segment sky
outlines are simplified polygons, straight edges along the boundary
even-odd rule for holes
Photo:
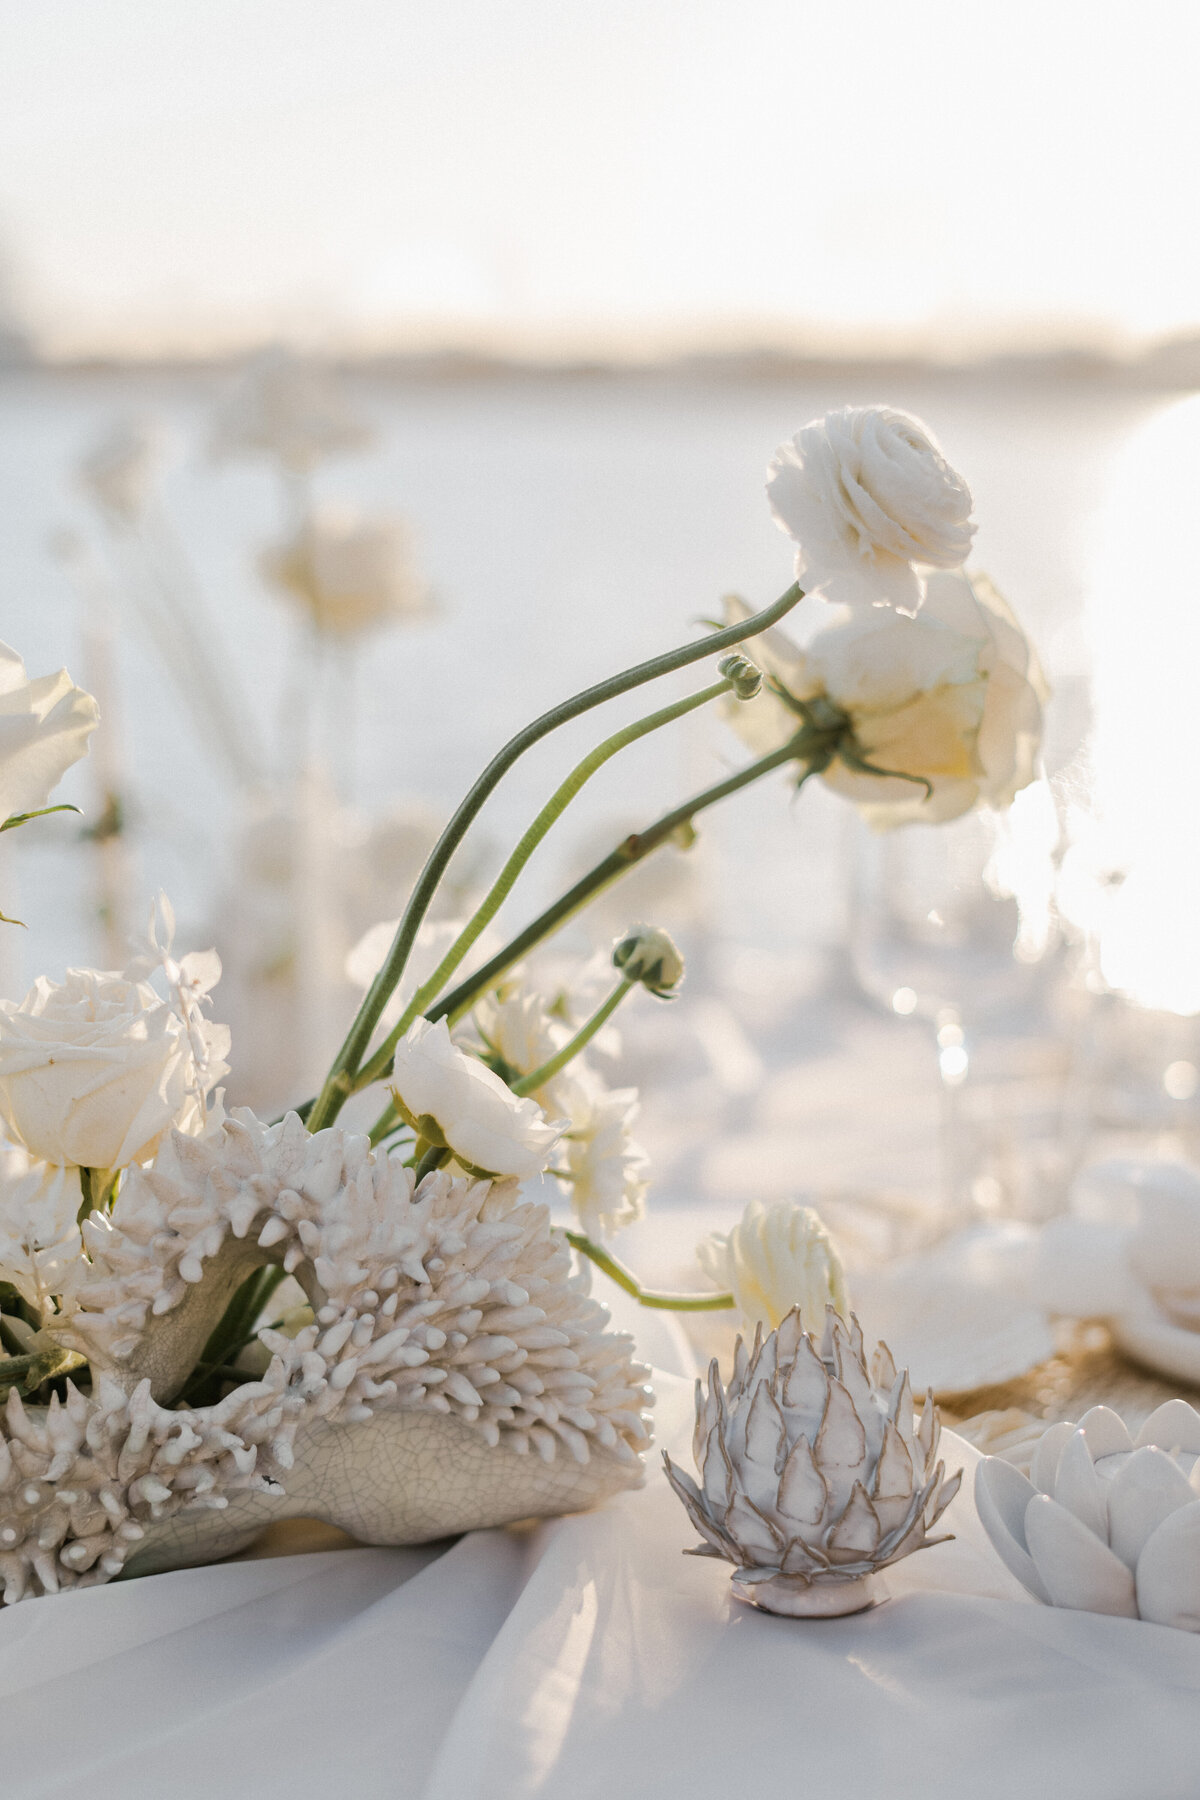
[[[1200,325],[1200,134],[1195,97],[1200,8],[1188,0],[736,0],[38,0],[0,0],[0,232],[16,301],[52,354],[234,347],[273,336],[363,344],[672,344],[955,345],[1043,338],[1109,342],[1182,331]]]

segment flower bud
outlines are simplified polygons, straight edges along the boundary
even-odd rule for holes
[[[767,1207],[757,1201],[749,1203],[740,1221],[729,1234],[713,1234],[697,1247],[700,1264],[718,1287],[731,1289],[744,1322],[751,1328],[760,1320],[774,1329],[795,1305],[809,1329],[818,1330],[828,1303],[845,1315],[849,1310],[844,1271],[838,1250],[817,1212],[797,1202],[783,1202]]]
[[[749,658],[739,653],[732,653],[722,659],[718,665],[718,672],[727,680],[736,699],[742,702],[754,698],[760,691],[763,679],[762,672]]]
[[[392,1093],[398,1112],[429,1145],[449,1148],[460,1165],[474,1174],[532,1179],[543,1171],[561,1134],[559,1127],[548,1125],[540,1108],[530,1099],[518,1098],[494,1072],[452,1042],[444,1019],[434,1023],[418,1017],[395,1049]]]
[[[642,983],[654,996],[665,1000],[675,998],[684,977],[685,965],[683,956],[667,932],[639,924],[615,943],[612,955],[613,964],[629,981]]]

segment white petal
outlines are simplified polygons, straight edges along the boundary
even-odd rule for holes
[[[1103,1542],[1108,1540],[1107,1516],[1104,1498],[1083,1431],[1076,1429],[1063,1447],[1056,1470],[1053,1494],[1054,1499],[1074,1515],[1086,1528]]]
[[[1169,1514],[1195,1503],[1196,1497],[1184,1472],[1167,1453],[1155,1447],[1147,1446],[1136,1450],[1117,1472],[1108,1486],[1109,1535],[1112,1550],[1131,1569],[1136,1568],[1142,1551],[1150,1537]]]
[[[1200,1630],[1200,1501],[1195,1501],[1167,1517],[1146,1543],[1137,1566],[1137,1597],[1140,1616],[1149,1621],[1191,1631]]]
[[[1030,1480],[1036,1489],[1044,1493],[1053,1493],[1054,1480],[1060,1453],[1076,1428],[1069,1422],[1061,1421],[1049,1427],[1037,1444],[1033,1457],[1030,1472]]]
[[[878,1516],[861,1483],[855,1483],[848,1504],[841,1515],[826,1535],[826,1547],[831,1551],[868,1557],[877,1549],[880,1539],[880,1524]]]
[[[1123,1617],[1137,1617],[1133,1575],[1119,1559],[1072,1514],[1045,1495],[1036,1494],[1025,1514],[1025,1535],[1033,1561],[1053,1605]]]
[[[1134,1448],[1133,1440],[1125,1424],[1113,1410],[1103,1405],[1097,1405],[1088,1410],[1078,1422],[1078,1429],[1084,1433],[1088,1450],[1094,1462],[1106,1456],[1128,1452]]]
[[[828,1392],[829,1378],[814,1348],[810,1337],[806,1334],[802,1337],[794,1359],[785,1377],[782,1394],[784,1407],[813,1419],[815,1428],[823,1413]]]
[[[783,1419],[767,1385],[763,1382],[755,1390],[747,1419],[745,1445],[746,1460],[775,1475],[784,1433]]]
[[[827,1486],[816,1466],[808,1440],[802,1436],[797,1440],[786,1461],[778,1490],[777,1509],[787,1518],[812,1527],[819,1523],[827,1501]]]
[[[1143,1424],[1135,1440],[1135,1446],[1153,1445],[1168,1451],[1182,1450],[1194,1454],[1200,1454],[1200,1414],[1182,1399],[1173,1399],[1158,1407]]]
[[[979,1518],[994,1548],[1008,1569],[1024,1587],[1043,1603],[1051,1604],[1050,1597],[1029,1554],[1025,1536],[1025,1514],[1036,1493],[1032,1485],[1015,1467],[999,1457],[986,1457],[978,1465],[975,1478],[974,1497]]]
[[[828,1479],[831,1474],[853,1480],[859,1476],[865,1464],[867,1450],[865,1432],[848,1393],[841,1383],[835,1380],[830,1382],[829,1397],[824,1418],[814,1446],[816,1462]]]

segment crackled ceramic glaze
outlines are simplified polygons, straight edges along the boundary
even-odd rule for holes
[[[525,1201],[516,1185],[430,1174],[415,1188],[412,1171],[339,1128],[310,1135],[295,1115],[270,1128],[243,1110],[204,1140],[175,1134],[152,1169],[129,1171],[110,1218],[96,1213],[83,1227],[90,1262],[71,1296],[56,1334],[90,1359],[93,1391],[35,1410],[11,1394],[0,1430],[0,1582],[5,1600],[211,1558],[244,1546],[264,1524],[283,1517],[319,1517],[370,1543],[418,1543],[467,1529],[582,1508],[641,1480],[649,1395],[629,1337],[612,1334],[544,1206]],[[294,1338],[264,1330],[271,1366],[214,1406],[188,1410],[170,1406],[241,1280],[268,1260],[296,1275],[313,1305],[316,1321]]]

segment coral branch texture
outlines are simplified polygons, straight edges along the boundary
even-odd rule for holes
[[[418,1186],[400,1159],[371,1151],[367,1139],[334,1129],[310,1135],[295,1115],[269,1127],[243,1109],[202,1139],[174,1133],[151,1169],[130,1169],[110,1217],[96,1212],[83,1227],[90,1264],[66,1301],[55,1335],[92,1362],[94,1389],[36,1409],[11,1396],[0,1434],[0,1582],[6,1600],[235,1550],[273,1517],[322,1517],[374,1542],[418,1542],[472,1527],[586,1506],[641,1479],[649,1396],[629,1338],[612,1334],[545,1207],[522,1198],[516,1184],[428,1174]],[[244,1276],[271,1261],[297,1277],[313,1306],[314,1322],[294,1336],[263,1328],[271,1366],[212,1407],[169,1409]]]

